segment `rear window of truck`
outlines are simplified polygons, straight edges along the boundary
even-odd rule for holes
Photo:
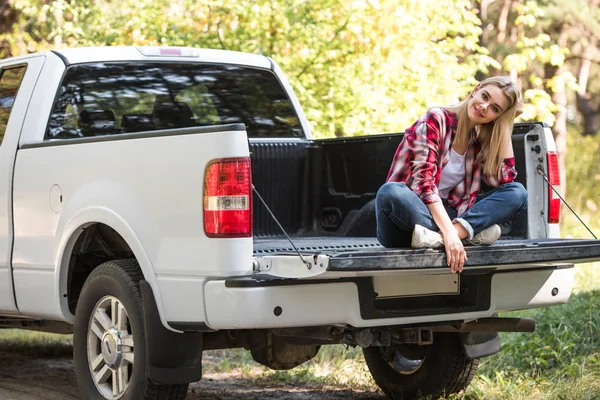
[[[276,77],[271,71],[240,66],[173,63],[96,63],[75,65],[68,67],[56,98],[44,139],[66,139],[189,127],[244,123],[249,137],[303,137],[302,129],[293,105]]]

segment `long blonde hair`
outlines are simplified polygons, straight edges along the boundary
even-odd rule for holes
[[[482,164],[483,168],[483,175],[500,177],[502,162],[508,156],[502,153],[501,140],[504,135],[511,137],[515,118],[522,112],[522,104],[521,93],[517,87],[508,77],[502,76],[488,78],[480,82],[479,89],[491,84],[496,86],[501,89],[503,93],[509,101],[509,107],[497,118],[489,123],[480,125],[479,130],[477,135],[477,139],[481,146],[481,150],[478,156],[478,162]],[[454,105],[445,108],[450,111],[456,112],[458,120],[457,132],[454,139],[459,147],[466,147],[469,143],[471,136],[468,127],[469,118],[468,115],[468,105],[471,95],[464,100]]]

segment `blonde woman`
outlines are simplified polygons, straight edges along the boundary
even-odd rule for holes
[[[467,99],[453,106],[432,108],[408,129],[396,152],[385,183],[376,195],[377,238],[384,247],[444,247],[450,272],[461,272],[467,259],[464,244],[488,245],[498,240],[501,234],[499,223],[524,210],[527,205],[527,192],[521,184],[514,181],[517,175],[511,139],[514,120],[523,108],[519,89],[506,77],[492,77],[478,84]],[[482,195],[480,191],[482,178],[493,189]]]

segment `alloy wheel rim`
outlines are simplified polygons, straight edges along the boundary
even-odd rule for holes
[[[87,336],[87,346],[88,364],[93,381],[100,394],[107,400],[116,400],[121,398],[127,389],[133,371],[134,359],[134,339],[128,314],[122,302],[114,296],[105,296],[96,304],[91,315]]]

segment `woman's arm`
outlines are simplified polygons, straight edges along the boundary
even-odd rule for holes
[[[443,239],[448,263],[451,273],[462,272],[465,261],[467,260],[466,253],[457,229],[452,223],[442,203],[440,202],[436,202],[427,205],[428,208],[436,224],[440,229]]]

